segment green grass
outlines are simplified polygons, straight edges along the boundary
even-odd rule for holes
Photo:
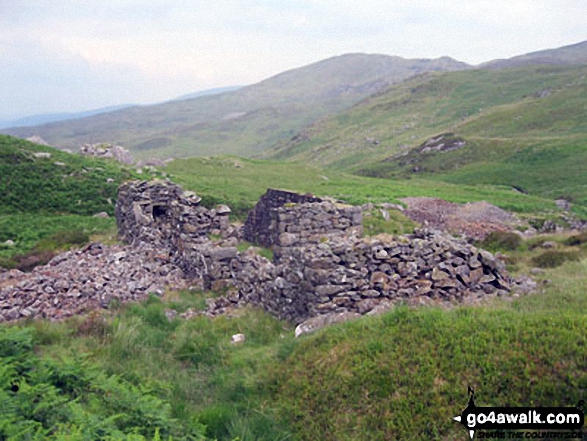
[[[36,358],[34,362],[52,366],[57,378],[68,375],[82,384],[78,385],[53,381],[56,396],[61,396],[59,410],[50,421],[50,425],[61,424],[67,429],[68,425],[83,432],[84,437],[73,436],[69,439],[107,439],[89,435],[91,429],[69,410],[70,405],[96,425],[107,426],[114,422],[118,431],[112,439],[128,439],[117,436],[139,429],[138,433],[150,439],[158,427],[163,440],[170,434],[176,440],[200,439],[195,435],[202,434],[208,439],[248,441],[269,441],[290,439],[286,429],[270,406],[270,381],[268,376],[275,362],[284,358],[292,350],[293,338],[291,328],[258,311],[242,311],[238,318],[221,317],[213,320],[201,316],[188,321],[176,319],[170,322],[163,313],[168,306],[198,307],[203,294],[183,293],[180,300],[174,296],[166,304],[154,297],[144,303],[126,306],[109,318],[96,313],[64,323],[30,322],[22,328],[2,326],[0,330],[8,339],[19,333],[32,334],[34,343],[27,356]],[[0,438],[9,433],[6,417],[20,422],[26,420],[27,406],[32,405],[32,396],[22,396],[13,415],[0,415]],[[236,346],[229,343],[234,333],[245,333],[247,340],[244,345]],[[86,378],[110,379],[105,386],[83,383]],[[124,388],[125,399],[107,389],[112,386]],[[106,417],[118,411],[125,413],[112,422]],[[2,384],[1,393],[9,393],[10,382]],[[160,411],[152,418],[154,408]],[[80,396],[74,403],[67,401]],[[0,363],[12,360],[0,358]],[[73,393],[63,393],[74,387]]]
[[[485,200],[505,209],[525,213],[556,211],[555,205],[550,201],[538,197],[521,194],[509,188],[490,185],[456,185],[440,182],[420,179],[400,180],[382,179],[356,176],[329,169],[325,170],[312,166],[293,163],[245,159],[232,157],[216,157],[214,158],[193,158],[173,161],[164,169],[172,176],[174,181],[199,194],[203,199],[203,204],[211,206],[218,203],[227,203],[233,210],[233,218],[243,219],[267,188],[278,188],[305,193],[310,192],[319,196],[330,196],[354,205],[368,203],[397,202],[399,198],[411,196],[426,196],[437,197],[460,203]]]
[[[553,301],[556,312],[528,310],[528,302],[518,301],[509,306],[477,309],[463,308],[451,311],[398,309],[381,318],[363,320],[325,332],[319,336],[305,341],[296,351],[283,374],[284,380],[278,392],[285,411],[294,423],[294,430],[302,440],[435,439],[458,439],[466,434],[452,419],[466,406],[468,385],[477,391],[477,406],[573,406],[582,398],[587,390],[587,340],[582,330],[587,324],[587,316],[559,304],[571,298],[575,306],[586,307],[584,291],[576,289]]]
[[[587,187],[583,179],[587,176],[587,137],[576,139],[529,140],[525,139],[484,139],[480,138],[468,139],[468,145],[460,150],[442,153],[411,154],[394,163],[386,163],[368,167],[363,171],[367,174],[401,179],[416,176],[437,181],[468,185],[489,184],[507,186],[520,189],[534,195],[550,199],[565,198],[573,203],[575,211],[583,216],[587,215]],[[419,173],[412,172],[415,166],[419,167]]]
[[[529,66],[520,68],[499,70],[476,70],[420,75],[392,86],[386,91],[366,99],[349,109],[324,119],[304,130],[306,140],[299,142],[286,142],[266,154],[273,158],[305,161],[352,171],[380,161],[402,150],[399,146],[415,147],[436,134],[449,132],[478,137],[546,137],[585,134],[585,101],[587,97],[586,67],[582,66],[566,67]],[[540,99],[537,94],[547,89],[551,90],[551,95]]]
[[[81,246],[97,235],[115,236],[115,220],[90,217],[99,212],[105,212],[113,217],[118,187],[124,180],[140,178],[149,179],[161,173],[149,173],[137,174],[132,168],[110,160],[96,159],[68,153],[0,134],[0,267],[30,269],[36,265],[46,263],[56,252],[66,250],[73,246]],[[50,158],[36,158],[35,153],[50,153]],[[15,242],[14,246],[3,246],[8,239]],[[111,240],[105,236],[100,238]]]
[[[374,209],[363,213],[363,219],[362,223],[365,235],[372,236],[380,234],[389,234],[393,235],[406,234],[412,234],[417,224],[399,211],[387,210],[389,216],[389,220],[385,219],[382,212],[378,209]]]
[[[34,424],[62,424],[60,433],[85,433],[110,424],[123,433],[139,428],[139,436],[153,437],[157,426],[162,436],[173,435],[173,439],[190,439],[188,433],[201,433],[211,439],[238,441],[288,440],[461,439],[466,433],[451,419],[467,405],[467,385],[476,388],[478,406],[573,406],[587,393],[587,261],[565,263],[539,276],[550,280],[543,293],[480,307],[462,307],[451,310],[399,307],[385,315],[334,326],[296,340],[291,327],[259,311],[245,310],[233,318],[223,317],[168,321],[163,312],[172,305],[181,309],[198,306],[206,294],[185,292],[162,301],[154,297],[142,304],[128,305],[104,317],[99,313],[58,323],[40,321],[0,327],[0,334],[14,343],[25,340],[24,365],[33,367],[15,376],[0,370],[3,379],[0,394],[9,394],[14,378],[24,378],[36,390],[51,390],[37,406],[50,405],[54,412]],[[35,396],[32,392],[11,401],[11,412],[0,414],[2,435],[27,420]],[[245,333],[246,343],[236,346],[229,342],[234,333]],[[146,427],[144,421],[155,405],[158,419]],[[109,420],[107,416],[124,407],[125,419]],[[14,358],[0,357],[1,366],[13,366]],[[72,434],[70,440],[87,439]],[[51,376],[44,374],[49,365]]]
[[[341,113],[325,118],[304,131],[304,142],[284,142],[274,150],[267,152],[268,157],[316,164],[368,176],[399,179],[414,178],[470,185],[484,184],[518,187],[533,195],[552,199],[564,197],[576,202],[575,211],[582,216],[587,216],[587,188],[584,183],[587,172],[587,106],[587,68],[583,66],[565,67],[531,66],[504,70],[476,70],[422,75],[393,86],[385,92],[369,98]],[[452,131],[467,141],[465,148],[445,153],[433,152],[421,154],[414,149],[433,136]],[[550,90],[550,95],[540,98],[540,92]],[[390,160],[394,156],[405,152],[409,154]]]
[[[115,236],[115,220],[76,215],[56,215],[26,214],[22,213],[11,215],[0,215],[0,266],[9,267],[17,267],[19,262],[32,255],[46,254],[49,258],[56,252],[66,250],[73,246],[79,246],[88,242],[92,236],[108,234]],[[6,240],[13,240],[14,246],[3,245]]]
[[[123,180],[139,177],[131,169],[112,160],[100,160],[63,152],[0,134],[0,214],[12,214],[16,212],[60,213],[90,215],[103,211],[113,215],[118,186]],[[33,155],[40,152],[51,153],[51,158],[37,158]],[[109,178],[113,182],[106,182]]]

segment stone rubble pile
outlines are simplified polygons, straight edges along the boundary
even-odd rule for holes
[[[80,154],[87,156],[91,156],[103,158],[112,158],[119,162],[129,165],[133,165],[134,160],[129,151],[121,146],[104,143],[97,143],[95,144],[85,144],[80,147]]]
[[[475,240],[483,240],[489,233],[497,231],[515,231],[514,227],[520,225],[520,221],[512,214],[484,201],[469,203],[462,205],[431,197],[409,197],[401,199],[408,207],[403,213],[411,219],[426,227],[446,231]]]
[[[172,263],[168,255],[146,244],[135,246],[105,246],[98,243],[92,243],[79,250],[66,252],[55,257],[45,266],[35,268],[31,273],[24,273],[14,269],[0,274],[0,321],[12,321],[31,317],[55,319],[62,319],[73,316],[92,310],[107,307],[113,299],[122,303],[146,299],[149,293],[162,295],[165,289],[185,289],[187,285],[182,271]]]

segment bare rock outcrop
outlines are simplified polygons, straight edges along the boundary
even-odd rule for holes
[[[134,163],[134,159],[128,150],[121,146],[104,143],[98,143],[96,144],[85,144],[80,147],[80,154],[87,156],[91,156],[103,158],[112,158],[124,164],[131,165]]]

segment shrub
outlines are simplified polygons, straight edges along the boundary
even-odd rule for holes
[[[584,232],[577,235],[574,235],[570,237],[565,241],[565,245],[574,246],[581,245],[585,243],[587,243],[587,232]]]
[[[364,216],[362,224],[365,236],[374,236],[380,234],[390,234],[394,235],[401,234],[412,234],[417,224],[402,213],[394,210],[387,210],[389,216],[389,220],[386,220],[380,210],[372,210]]]
[[[69,356],[54,358],[37,353],[34,341],[35,330],[31,328],[0,327],[0,430],[0,439],[31,440],[133,439],[138,441],[149,439],[182,439],[191,440],[202,439],[203,428],[198,425],[188,425],[173,417],[170,403],[158,397],[149,381],[145,379],[137,386],[118,376],[106,374],[84,357]]]
[[[557,267],[568,261],[576,261],[580,259],[580,254],[576,251],[568,251],[548,250],[539,255],[532,258],[532,263],[536,266],[542,268],[552,268]]]
[[[518,249],[522,243],[522,238],[517,234],[512,232],[498,231],[494,231],[489,234],[484,240],[479,243],[480,247],[485,248],[491,250],[505,250],[512,251]]]

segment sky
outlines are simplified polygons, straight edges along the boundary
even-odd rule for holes
[[[281,72],[341,54],[358,52],[397,55],[407,58],[433,58],[448,56],[472,64],[575,43],[587,40],[587,1],[581,0],[181,0],[0,0],[0,121],[38,114],[86,110],[127,103],[145,104],[168,100],[184,94],[216,87],[251,84]]]

